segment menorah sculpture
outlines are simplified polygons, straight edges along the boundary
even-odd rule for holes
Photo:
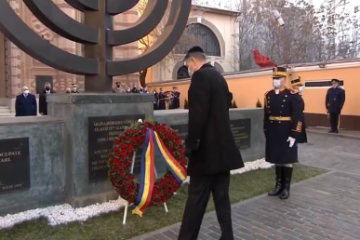
[[[191,7],[191,0],[172,0],[169,16],[162,35],[149,49],[135,58],[116,61],[112,61],[112,47],[127,44],[141,39],[151,32],[161,21],[168,7],[169,1],[165,0],[150,0],[141,16],[132,28],[121,30],[113,30],[112,16],[122,13],[136,6],[139,0],[64,0],[72,7],[84,13],[84,24],[77,21],[68,16],[62,11],[50,0],[23,0],[32,13],[46,26],[54,32],[65,38],[84,45],[84,56],[74,55],[56,47],[31,30],[18,16],[11,8],[6,0],[0,0],[0,31],[11,41],[30,56],[53,68],[66,72],[85,76],[85,92],[102,93],[112,91],[112,77],[132,73],[142,70],[154,65],[166,56],[172,49],[180,38],[187,23]]]

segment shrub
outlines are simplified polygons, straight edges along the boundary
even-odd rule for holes
[[[258,99],[256,103],[256,107],[258,108],[262,108],[262,105],[259,99]]]
[[[188,109],[188,103],[187,99],[185,99],[184,104],[184,109]]]
[[[237,102],[233,101],[232,108],[238,108],[236,103]]]

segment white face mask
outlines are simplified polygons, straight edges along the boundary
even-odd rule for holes
[[[277,79],[273,80],[273,85],[275,89],[279,89],[281,86],[281,80]]]
[[[23,91],[25,95],[28,95],[29,94],[29,90],[25,90]]]
[[[302,93],[303,91],[303,87],[299,87],[298,89],[299,93]]]

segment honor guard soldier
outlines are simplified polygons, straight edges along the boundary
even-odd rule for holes
[[[303,87],[300,77],[292,80],[291,83],[293,89],[298,91],[299,94],[301,98],[302,119],[302,130],[300,135],[298,139],[297,138],[297,143],[307,143],[307,138],[305,121],[305,117],[304,113],[305,105],[304,101],[302,97]]]
[[[341,88],[339,86],[340,81],[337,79],[333,79],[331,80],[332,84],[332,88],[328,89],[326,96],[326,101],[325,103],[328,114],[329,114],[330,122],[331,129],[330,129],[329,133],[338,133],[339,121],[340,114],[342,109],[345,102],[345,91]]]
[[[289,89],[284,86],[286,77],[286,68],[280,67],[275,67],[273,70],[273,89],[265,93],[264,102],[264,132],[266,140],[266,147],[265,160],[270,163],[275,164],[276,181],[274,190],[268,193],[269,196],[278,196],[282,199],[287,199],[290,195],[290,187],[293,170],[292,164],[298,162],[297,143],[297,139],[300,137],[303,125],[302,118],[301,98],[298,91]]]

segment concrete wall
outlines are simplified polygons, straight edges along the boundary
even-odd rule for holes
[[[250,148],[242,149],[241,152],[244,161],[251,161],[259,159],[264,158],[265,154],[265,140],[263,132],[263,109],[255,108],[251,108],[247,109],[230,109],[230,119],[233,120],[251,118],[251,132],[250,136],[251,140],[251,144]],[[164,122],[169,125],[187,124],[188,120],[188,110],[179,109],[177,110],[159,110],[154,112],[154,119],[159,122]]]
[[[31,187],[27,190],[16,190],[0,194],[0,215],[41,207],[57,204],[64,203],[65,199],[65,181],[64,136],[64,122],[60,119],[49,117],[19,117],[17,118],[0,118],[0,140],[15,138],[29,138],[30,172],[30,177]]]

